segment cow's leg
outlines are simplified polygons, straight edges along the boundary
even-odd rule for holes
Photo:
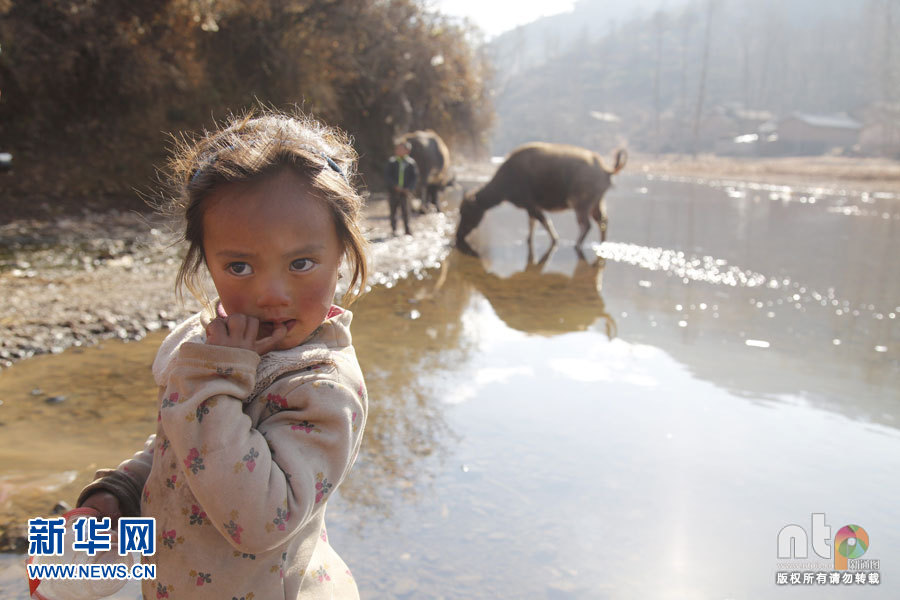
[[[528,216],[529,220],[527,242],[529,261],[530,263],[533,253],[533,241],[534,231],[536,219],[532,215],[531,211],[528,211]]]
[[[590,229],[590,223],[589,216],[586,209],[582,209],[576,206],[575,210],[577,222],[579,227],[579,236],[577,239],[575,246],[580,249]]]
[[[537,220],[541,222],[541,223],[547,231],[548,235],[549,234],[554,246],[559,242],[559,235],[556,231],[550,218],[541,211],[538,211]]]
[[[603,199],[602,199],[594,205],[591,215],[597,223],[600,230],[601,242],[606,242],[606,237],[608,222]]]
[[[526,266],[525,271],[527,271],[531,268],[534,263],[534,259],[533,258],[534,254],[533,249],[532,237],[533,236],[529,235],[527,246],[527,262]],[[529,218],[530,224],[530,229],[533,229],[534,220]]]
[[[406,201],[407,204],[412,204],[412,198],[419,198],[419,207],[415,209],[416,214],[421,215],[425,214],[428,202],[428,186],[423,183],[420,187],[417,183],[415,190],[409,190],[409,196]]]
[[[537,221],[541,223],[551,238],[553,246],[558,243],[559,237],[551,221],[543,212],[536,208],[529,212]]]
[[[434,205],[435,209],[438,213],[442,212],[439,203],[439,185],[433,184],[429,186],[428,192],[429,194],[429,201]]]

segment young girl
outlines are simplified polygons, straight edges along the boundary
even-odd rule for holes
[[[224,128],[178,148],[171,165],[178,192],[172,204],[184,217],[188,250],[178,276],[177,292],[184,286],[204,300],[197,276],[202,266],[208,270],[219,296],[206,310],[181,323],[163,342],[152,367],[159,388],[157,429],[140,452],[114,470],[104,470],[82,491],[77,505],[91,507],[108,516],[147,516],[156,518],[156,551],[157,579],[143,581],[143,598],[238,599],[357,598],[358,592],[349,570],[328,543],[324,521],[325,505],[350,470],[359,450],[367,411],[366,390],[350,337],[351,312],[332,304],[341,262],[346,259],[352,276],[346,299],[354,300],[354,289],[364,290],[366,275],[364,241],[358,223],[362,200],[351,184],[356,155],[344,136],[307,117],[270,113],[231,120]]]

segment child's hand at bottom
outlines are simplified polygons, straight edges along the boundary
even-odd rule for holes
[[[209,323],[206,328],[207,338],[207,344],[248,349],[262,355],[274,349],[279,342],[286,336],[287,329],[283,323],[278,323],[268,337],[257,339],[260,323],[259,319],[240,314],[234,314],[226,317],[218,317]]]
[[[89,496],[80,506],[84,508],[91,508],[100,513],[100,518],[109,517],[114,525],[122,515],[120,505],[118,498],[109,492],[103,491],[98,491]]]

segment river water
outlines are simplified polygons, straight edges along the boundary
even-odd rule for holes
[[[622,175],[609,195],[610,241],[576,254],[574,215],[552,215],[563,242],[548,254],[548,237],[538,229],[532,254],[525,244],[526,214],[506,205],[493,209],[469,240],[481,253],[478,259],[452,252],[439,268],[374,290],[355,305],[354,340],[369,386],[370,412],[364,449],[350,478],[329,504],[329,538],[354,572],[363,598],[895,598],[900,570],[900,430],[900,199],[888,195],[715,181],[696,182]],[[20,508],[46,497],[70,499],[98,465],[114,464],[136,449],[154,423],[153,391],[147,367],[160,340],[157,334],[140,343],[112,345],[26,360],[1,374],[4,491]],[[814,574],[834,571],[833,539],[848,524],[864,528],[869,544],[862,558],[880,561],[861,570],[865,584],[816,583]],[[20,599],[18,555],[0,559],[0,596]],[[778,533],[789,524],[805,531],[810,543],[797,540],[792,555],[778,557]],[[778,586],[778,573],[813,572],[812,583]],[[823,514],[828,530],[812,526],[813,513]],[[57,393],[67,398],[56,405],[42,399]]]

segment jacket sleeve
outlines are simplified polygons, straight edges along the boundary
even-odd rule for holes
[[[410,157],[408,161],[407,169],[405,179],[405,189],[414,190],[417,183],[419,172],[417,163]]]
[[[115,469],[103,469],[96,472],[94,481],[82,489],[75,506],[80,507],[89,496],[99,491],[106,491],[114,495],[119,501],[120,509],[123,516],[130,517],[140,516],[140,496],[151,469],[156,437],[154,433],[148,438],[142,450],[138,452],[130,459],[123,462]]]
[[[252,428],[250,417],[243,413],[242,402],[252,390],[256,364],[251,351],[189,343],[182,346],[177,365],[171,375],[168,393],[178,399],[162,410],[161,419],[172,448],[184,466],[188,485],[216,528],[239,551],[256,554],[283,544],[307,523],[349,471],[360,444],[364,414],[364,390],[353,391],[322,370],[288,380],[278,388],[285,396],[269,393],[257,428]]]

